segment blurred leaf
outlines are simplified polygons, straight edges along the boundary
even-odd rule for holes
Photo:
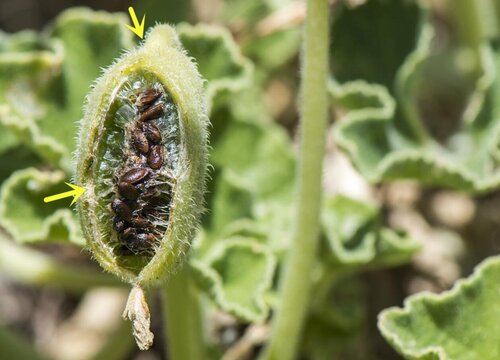
[[[482,48],[477,54],[463,49],[439,54],[431,54],[430,49],[434,34],[432,29],[428,26],[423,28],[418,47],[402,67],[398,75],[398,91],[401,107],[395,110],[394,101],[382,87],[360,83],[342,85],[332,84],[331,91],[334,103],[347,112],[333,132],[339,146],[347,152],[354,164],[369,181],[378,182],[404,178],[412,178],[426,184],[438,185],[471,192],[486,192],[500,185],[500,172],[498,168],[500,141],[500,125],[497,120],[497,90],[500,78],[493,76],[500,68],[500,55],[492,55],[490,48]],[[371,100],[369,105],[346,101],[347,98]],[[476,74],[477,63],[474,59],[480,61],[481,74]]]
[[[56,287],[75,294],[81,294],[93,287],[126,286],[112,275],[104,273],[96,266],[92,266],[76,265],[72,263],[66,263],[57,259],[53,256],[26,246],[15,243],[0,230],[0,271],[5,275],[18,282],[32,286],[47,286]]]
[[[21,145],[16,146],[0,152],[0,185],[15,171],[21,169],[34,166],[40,165],[42,161],[38,156],[25,146]],[[0,138],[2,137],[0,134]]]
[[[356,359],[363,359],[362,354],[366,353],[369,349],[360,348],[355,342],[358,338],[363,327],[367,309],[367,294],[362,281],[355,277],[347,277],[335,283],[334,287],[329,291],[323,299],[318,300],[318,295],[316,291],[313,301],[313,306],[306,324],[302,347],[302,351],[307,358],[316,360],[337,358]],[[357,345],[350,357],[343,354],[349,349]]]
[[[420,248],[419,244],[408,237],[381,226],[379,216],[379,212],[376,207],[342,196],[336,196],[326,200],[322,218],[323,226],[330,252],[329,259],[335,267],[344,270],[350,267],[371,267],[388,266],[400,264],[408,261]]]
[[[391,88],[393,84],[395,74],[407,56],[413,49],[418,37],[420,22],[425,13],[414,0],[370,0],[352,9],[342,1],[335,10],[331,28],[331,53],[333,73],[336,79],[340,82],[362,79],[369,82],[375,82]]]
[[[58,242],[70,242],[82,246],[84,242],[79,224],[74,213],[69,208],[70,199],[62,200],[45,204],[42,199],[47,196],[56,194],[68,190],[63,183],[65,176],[63,172],[44,172],[31,168],[14,172],[1,186],[0,197],[0,223],[12,236],[17,242],[41,242],[45,241]]]
[[[248,60],[242,56],[238,47],[227,29],[213,25],[204,24],[200,24],[193,26],[184,23],[177,26],[181,41],[188,54],[195,59],[199,70],[203,77],[207,80],[206,87],[209,104],[209,108],[215,107],[225,100],[228,95],[244,88],[250,84],[253,70],[252,64]]]
[[[2,326],[0,329],[0,347],[2,350],[2,357],[5,359],[34,360],[43,360],[47,358],[37,352],[25,338],[11,332],[6,329]]]
[[[152,27],[157,23],[177,23],[187,20],[192,9],[192,0],[174,1],[141,0],[141,1],[137,3],[136,13],[142,18],[143,14],[145,14],[146,18],[145,22],[146,28]]]
[[[292,28],[274,32],[268,35],[253,38],[245,45],[243,50],[246,56],[250,57],[253,60],[261,67],[267,70],[272,70],[284,65],[297,55],[300,48],[301,32],[299,28]]]
[[[30,33],[13,35],[3,47],[5,52],[0,52],[0,93],[6,95],[0,98],[0,122],[12,131],[27,145],[31,147],[43,157],[66,170],[70,170],[70,157],[74,149],[77,124],[82,115],[82,104],[89,87],[103,67],[107,66],[126,49],[130,49],[133,45],[131,32],[123,26],[128,20],[123,14],[114,15],[103,12],[96,12],[83,8],[73,8],[62,13],[44,35]]]
[[[246,27],[253,24],[270,12],[272,8],[270,6],[271,1],[265,0],[245,1],[247,0],[225,0],[222,16],[222,19],[229,24],[235,24],[241,27]]]
[[[500,349],[498,345],[500,340],[500,327],[497,322],[500,315],[500,294],[498,290],[498,284],[500,280],[500,258],[496,257],[486,260],[476,268],[474,274],[467,279],[457,282],[453,289],[438,295],[427,293],[411,296],[405,302],[404,308],[391,308],[383,311],[379,316],[379,328],[383,335],[395,349],[407,359],[424,360],[470,360],[474,359],[491,360],[500,358]]]
[[[213,300],[221,309],[245,321],[256,322],[262,321],[268,316],[269,308],[264,299],[264,295],[271,288],[276,264],[275,257],[267,247],[251,238],[239,237],[235,237],[219,241],[211,250],[209,254],[202,259],[190,260],[195,276],[199,285]]]
[[[196,253],[198,257],[214,246],[214,242],[221,240],[226,226],[230,225],[234,221],[252,218],[253,197],[246,184],[242,183],[240,178],[233,173],[230,169],[224,169],[221,171],[216,169],[212,175],[212,180],[209,185],[208,194],[208,208],[211,210],[205,215],[203,223],[204,231],[202,235],[202,239],[196,247]]]
[[[212,125],[211,142],[213,149],[211,153],[211,161],[215,168],[214,182],[212,182],[208,202],[212,211],[208,217],[228,220],[223,222],[232,228],[238,220],[246,220],[259,225],[259,231],[266,234],[265,238],[275,250],[279,248],[284,249],[288,246],[291,217],[291,204],[293,193],[295,166],[295,160],[289,137],[271,118],[262,104],[261,93],[253,88],[247,88],[236,95],[222,107],[213,112],[211,116]],[[217,239],[228,230],[219,225],[217,232],[212,231],[212,239]],[[237,202],[224,194],[230,195],[234,190],[238,190],[238,198],[245,198],[243,202]],[[223,190],[229,177],[231,189]],[[232,216],[218,215],[219,212]],[[217,175],[224,172],[224,178]]]

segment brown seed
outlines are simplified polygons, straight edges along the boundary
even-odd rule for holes
[[[154,119],[159,118],[162,114],[164,110],[165,106],[163,103],[159,103],[149,108],[141,114],[140,118],[139,119],[140,122],[143,122]]]
[[[143,108],[147,107],[153,103],[156,99],[160,97],[162,93],[158,89],[152,88],[148,88],[141,92],[138,96],[135,103],[137,107]]]
[[[140,195],[138,190],[131,183],[124,181],[123,181],[118,184],[118,188],[120,195],[129,200],[136,200],[139,196]]]
[[[160,145],[156,145],[151,148],[147,158],[147,162],[150,167],[155,170],[159,169],[162,166],[163,162],[163,147]]]
[[[159,130],[154,124],[147,122],[142,124],[142,129],[144,133],[144,134],[148,140],[155,144],[161,142],[162,139],[161,134]]]
[[[149,221],[147,219],[140,217],[135,217],[130,221],[133,226],[136,227],[142,228],[149,227],[150,225]]]
[[[113,220],[113,226],[116,231],[116,232],[121,233],[124,231],[125,227],[125,222],[118,217],[116,215]]]
[[[125,173],[121,178],[121,182],[127,182],[133,184],[135,184],[145,179],[148,174],[149,174],[149,170],[145,168],[133,168]]]
[[[124,220],[128,220],[132,218],[132,211],[128,205],[124,202],[123,201],[118,199],[114,199],[111,205],[112,209],[117,216],[121,219]]]
[[[135,148],[141,153],[143,154],[147,154],[149,150],[149,144],[147,139],[144,133],[142,133],[139,129],[135,129],[132,134],[132,137]]]
[[[138,233],[127,238],[127,246],[132,250],[147,250],[151,248],[151,246],[154,242],[154,236],[151,234]]]
[[[131,237],[132,236],[137,234],[136,229],[131,227],[130,227],[126,229],[125,229],[121,235],[121,239],[124,240],[125,240]]]

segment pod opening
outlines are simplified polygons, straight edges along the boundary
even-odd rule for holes
[[[106,229],[103,237],[122,264],[121,265],[133,270],[140,270],[156,252],[168,227],[172,209],[172,200],[176,184],[179,157],[180,137],[180,113],[170,94],[153,74],[145,72],[128,76],[113,93],[111,103],[104,120],[103,134],[97,147],[97,158],[101,160],[95,164],[95,171],[100,181],[96,186],[96,192],[102,229]]]

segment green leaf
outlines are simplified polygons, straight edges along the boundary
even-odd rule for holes
[[[199,286],[210,296],[219,308],[241,319],[252,322],[261,322],[268,316],[269,307],[265,300],[265,293],[271,289],[276,263],[275,257],[267,247],[251,238],[241,237],[235,237],[219,241],[211,250],[209,254],[202,259],[190,259]]]
[[[211,117],[212,123],[211,144],[213,148],[211,155],[211,161],[215,168],[215,181],[212,185],[211,198],[207,201],[213,210],[209,217],[221,218],[217,212],[229,209],[233,215],[225,224],[232,224],[237,220],[249,219],[259,224],[259,231],[265,232],[273,249],[284,249],[288,246],[290,229],[295,166],[295,161],[290,139],[283,129],[273,122],[266,110],[262,107],[261,94],[252,88],[241,92],[222,107],[213,112]],[[230,172],[231,182],[238,185],[235,189],[242,189],[246,194],[241,194],[246,200],[239,205],[227,196],[223,199],[215,200],[225,185],[218,185],[218,171]],[[221,236],[212,232],[216,239]],[[213,208],[214,203],[218,203],[217,208]],[[225,190],[228,195],[232,190]],[[222,226],[219,231],[225,231]],[[241,204],[242,208],[237,209]]]
[[[228,95],[238,91],[248,86],[251,81],[253,70],[253,66],[247,59],[242,56],[238,47],[231,37],[231,35],[227,29],[213,25],[201,24],[194,26],[184,23],[178,25],[177,29],[182,43],[189,55],[195,59],[199,70],[202,75],[207,81],[206,86],[209,108],[215,107],[224,102]]]
[[[326,200],[322,217],[323,227],[330,252],[328,257],[330,262],[337,268],[344,270],[350,267],[357,268],[387,266],[399,264],[406,262],[421,248],[415,241],[403,234],[399,234],[388,228],[381,226],[377,208],[373,206],[342,196],[337,196]]]
[[[21,169],[36,166],[41,164],[42,160],[38,156],[25,146],[19,144],[19,145],[0,152],[0,185],[15,171]],[[0,139],[2,136],[0,134]]]
[[[32,168],[28,168],[14,173],[5,181],[0,190],[0,223],[12,236],[17,242],[42,242],[46,241],[57,242],[71,242],[80,246],[84,245],[80,227],[75,215],[68,207],[72,198],[49,203],[43,203],[44,197],[60,193],[69,190],[63,182],[66,176],[62,171],[50,172],[45,172]]]
[[[244,46],[243,50],[244,54],[253,60],[262,68],[266,70],[273,70],[288,63],[293,57],[297,55],[300,48],[301,32],[300,28],[292,28],[278,31],[264,36],[258,36],[252,39]]]
[[[15,333],[11,332],[3,326],[0,329],[0,346],[2,349],[2,356],[6,359],[22,359],[43,360],[47,358],[37,352],[32,346],[28,340],[21,336]]]
[[[124,15],[114,15],[103,12],[96,12],[83,8],[73,8],[62,13],[46,33],[41,35],[30,33],[15,35],[5,40],[4,51],[0,53],[0,93],[5,94],[0,100],[0,122],[12,131],[27,145],[31,147],[44,158],[66,170],[70,170],[70,158],[74,149],[77,124],[82,115],[82,105],[89,86],[99,74],[102,68],[108,65],[126,49],[130,49],[133,45],[132,34],[124,25],[128,20]]]
[[[413,49],[418,37],[420,20],[426,13],[419,6],[417,1],[385,0],[370,0],[361,5],[351,9],[344,1],[335,10],[331,28],[331,47],[333,75],[341,82],[360,79],[381,84],[392,88],[395,74],[407,56]]]
[[[31,248],[27,246],[14,243],[14,242],[0,230],[0,270],[2,274],[18,282],[31,286],[46,287],[56,287],[75,294],[81,294],[89,290],[89,288],[101,286],[125,286],[117,278],[102,272],[98,267],[77,265],[59,260],[53,256],[43,252]]]
[[[458,281],[453,289],[438,295],[427,293],[419,294],[409,297],[405,302],[404,308],[390,308],[383,311],[379,316],[379,328],[383,335],[396,350],[407,359],[422,360],[471,360],[475,359],[490,360],[500,359],[500,327],[498,321],[500,314],[500,295],[498,289],[498,284],[500,280],[500,257],[495,257],[486,260],[476,268],[475,272],[467,279]]]
[[[295,169],[295,161],[289,138],[284,130],[267,118],[267,114],[260,110],[251,110],[254,103],[259,101],[251,95],[246,99],[244,93],[233,100],[229,107],[224,107],[213,114],[213,134],[212,138],[213,150],[211,154],[211,160],[216,166],[229,168],[246,183],[259,198],[277,197],[288,193],[293,183],[293,177]]]
[[[368,294],[361,279],[350,276],[342,279],[329,288],[329,292],[320,300],[321,294],[314,292],[313,304],[308,317],[302,345],[302,350],[306,357],[312,359],[353,358],[365,359],[360,355],[366,351],[357,347],[350,357],[346,354],[346,350],[359,345],[354,342],[359,336],[365,324]]]
[[[235,220],[251,216],[252,196],[246,185],[241,183],[241,178],[236,176],[231,170],[227,169],[218,177],[217,177],[215,193],[216,195],[215,200],[211,207],[214,215],[210,227],[212,232],[216,234],[221,232],[224,227]]]
[[[435,54],[431,53],[431,43],[434,37],[433,29],[426,25],[422,30],[419,46],[400,69],[397,86],[400,107],[396,109],[393,100],[384,89],[378,86],[360,83],[342,85],[332,84],[331,89],[333,100],[347,114],[333,131],[338,144],[350,157],[354,164],[370,182],[381,182],[404,178],[416,179],[425,184],[437,185],[472,192],[487,192],[500,185],[500,171],[498,167],[500,136],[500,125],[497,120],[497,95],[500,78],[494,76],[500,69],[500,54],[492,54],[491,49],[484,47],[476,53],[466,49],[455,49]],[[372,104],[353,103],[345,102],[346,98],[366,98],[366,93]]]

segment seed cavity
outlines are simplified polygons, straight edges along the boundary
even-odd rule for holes
[[[163,87],[142,79],[124,87],[118,94],[119,98],[116,102],[114,115],[111,119],[115,124],[114,137],[122,139],[114,145],[120,150],[113,153],[105,154],[104,158],[113,159],[103,168],[112,175],[109,183],[111,190],[102,190],[103,196],[110,198],[110,207],[112,219],[112,230],[115,235],[111,235],[110,240],[116,253],[123,256],[153,256],[168,226],[170,215],[170,206],[175,180],[175,170],[177,159],[176,149],[179,127],[174,121],[178,121],[177,109]]]

